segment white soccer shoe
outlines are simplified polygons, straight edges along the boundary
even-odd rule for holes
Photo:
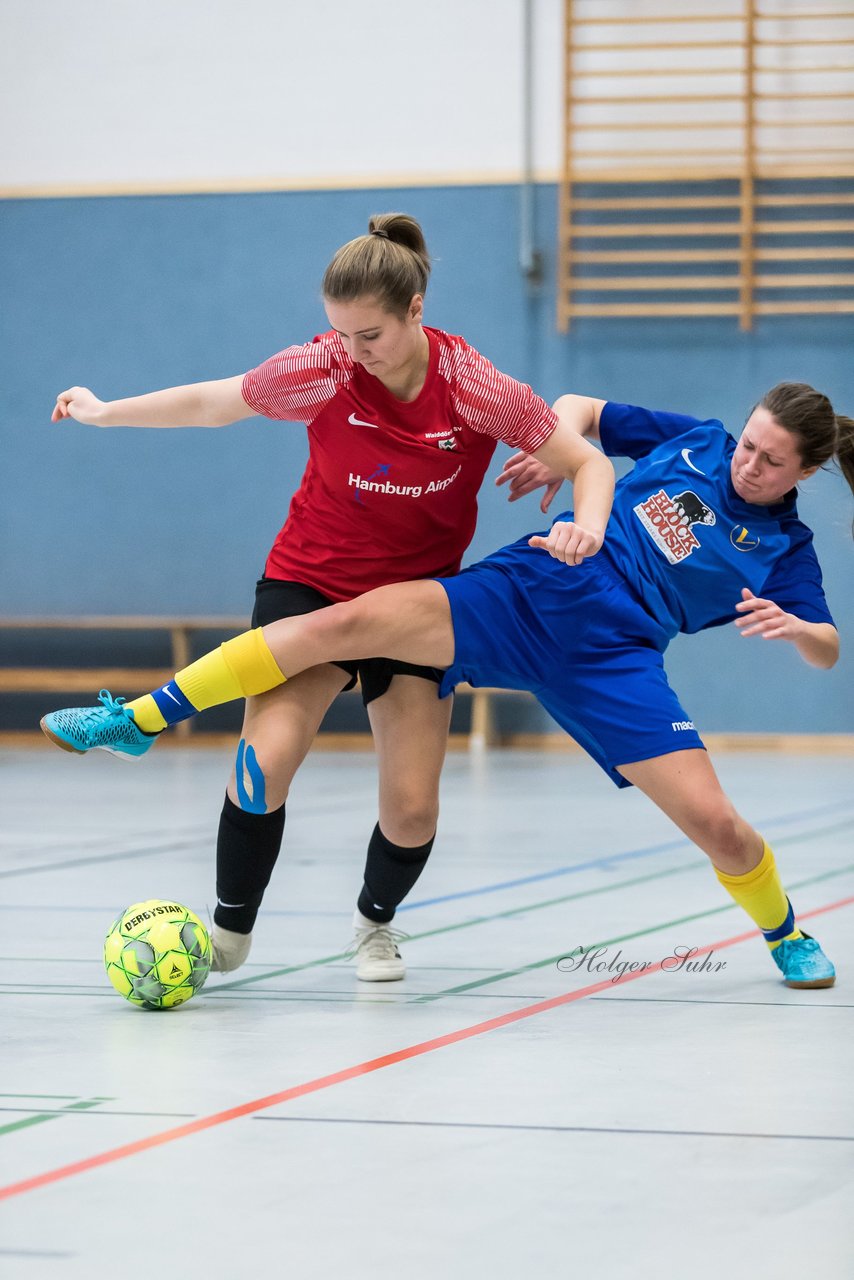
[[[353,919],[355,935],[349,954],[356,958],[356,979],[369,982],[396,981],[405,978],[406,968],[398,947],[398,942],[404,939],[407,935],[391,928],[390,924],[384,924],[371,921],[356,910]]]
[[[226,929],[214,923],[210,932],[212,956],[211,965],[211,972],[230,972],[240,967],[247,960],[252,940],[252,933],[244,934]]]

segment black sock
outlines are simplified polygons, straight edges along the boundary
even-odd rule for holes
[[[393,918],[396,909],[415,884],[424,868],[433,845],[435,834],[425,844],[415,847],[396,846],[385,837],[377,824],[369,841],[363,887],[358,900],[358,909],[363,916],[378,923],[388,923]]]
[[[246,935],[252,931],[263,896],[279,854],[285,823],[285,805],[269,814],[253,814],[240,809],[226,795],[219,827],[217,846],[217,905],[214,912],[214,921],[219,926]]]

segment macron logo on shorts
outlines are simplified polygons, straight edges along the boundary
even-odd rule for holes
[[[676,722],[672,722],[671,726],[672,730],[677,732],[682,731],[695,731],[695,724],[691,721],[678,721]]]

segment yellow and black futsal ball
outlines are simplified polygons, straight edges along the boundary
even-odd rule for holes
[[[143,1008],[161,1010],[175,1007],[188,1001],[203,985],[210,971],[211,947],[209,934],[201,920],[186,907],[173,901],[153,899],[131,905],[112,924],[105,941],[104,956],[106,971],[114,988],[128,1001]]]

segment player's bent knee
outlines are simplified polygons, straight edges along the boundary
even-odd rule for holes
[[[237,748],[233,777],[234,800],[243,811],[256,814],[265,814],[281,807],[287,798],[292,770],[283,768],[275,750],[268,752],[246,737],[241,737]]]
[[[404,805],[395,809],[398,824],[410,830],[414,835],[413,843],[419,843],[418,837],[425,830],[431,833],[435,831],[438,821],[438,805]]]
[[[386,826],[395,828],[394,842],[406,846],[412,846],[424,843],[435,833],[438,821],[439,811],[438,797],[433,796],[429,798],[395,790],[383,792],[381,804],[382,821],[381,826],[385,834],[389,835]]]
[[[327,662],[355,657],[373,656],[366,651],[360,653],[360,640],[371,620],[370,613],[361,607],[361,600],[336,604],[300,618],[302,633],[301,637],[304,647],[321,661]]]
[[[717,853],[729,857],[740,855],[744,849],[746,830],[746,825],[728,801],[721,804],[709,804],[698,816],[698,825],[703,837],[703,844]]]

